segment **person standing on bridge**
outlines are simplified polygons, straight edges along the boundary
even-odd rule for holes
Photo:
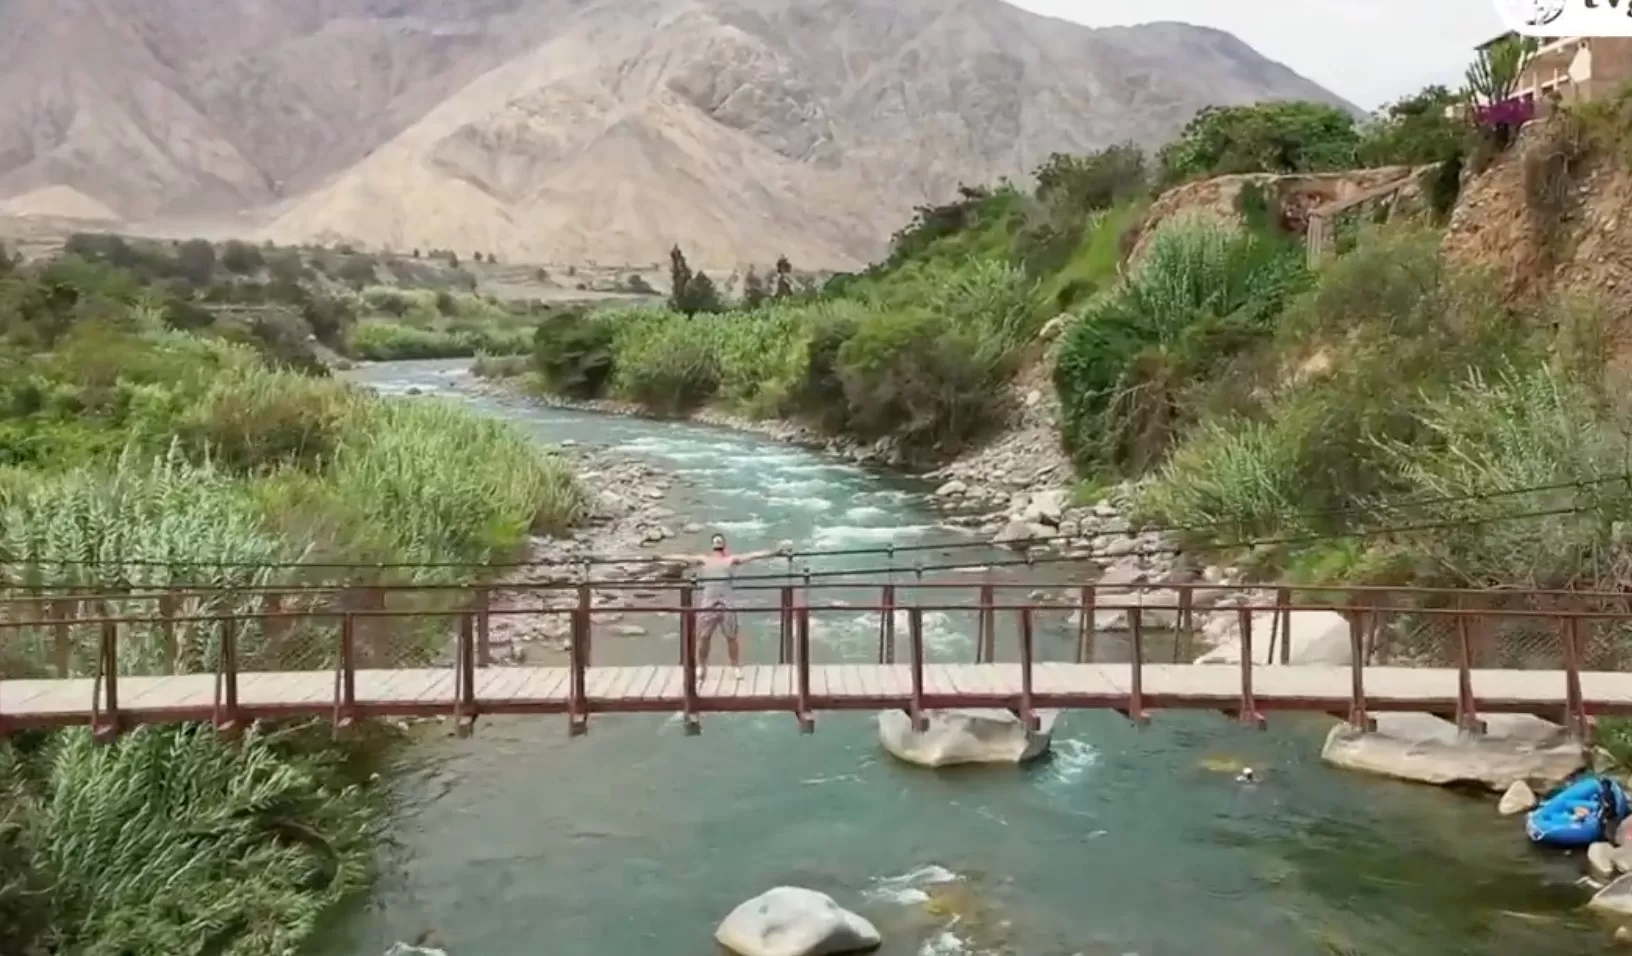
[[[792,556],[793,550],[792,542],[783,542],[778,549],[736,554],[729,553],[725,535],[716,533],[711,537],[711,552],[701,555],[670,555],[668,560],[684,562],[697,567],[697,578],[703,585],[697,617],[698,631],[698,682],[706,676],[712,637],[717,630],[723,630],[727,644],[728,656],[736,680],[741,680],[740,626],[734,606],[733,581],[735,568],[744,563],[776,556]]]

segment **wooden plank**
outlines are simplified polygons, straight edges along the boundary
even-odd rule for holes
[[[1327,709],[1347,702],[1352,674],[1348,667],[1258,665],[1253,668],[1256,695],[1261,702],[1281,702],[1308,709]],[[454,672],[449,668],[371,669],[357,672],[358,701],[388,711],[393,707],[422,710],[452,703]],[[88,720],[91,709],[92,680],[78,678],[61,680],[0,680],[0,713],[18,720]],[[1202,665],[1146,664],[1142,670],[1146,695],[1165,697],[1179,706],[1206,708],[1239,702],[1240,669]],[[910,693],[910,665],[818,664],[811,668],[811,694],[840,703],[857,700],[904,700]],[[240,675],[240,703],[246,707],[282,707],[325,715],[333,704],[334,678],[331,671],[255,672]],[[645,701],[680,702],[684,672],[678,666],[629,665],[591,668],[587,692],[609,710]],[[216,694],[213,674],[121,678],[121,711],[139,718],[142,713],[208,712]],[[1563,671],[1489,670],[1474,671],[1473,684],[1478,701],[1507,710],[1554,711],[1564,703],[1565,685]],[[1441,705],[1456,698],[1457,672],[1452,668],[1373,667],[1366,670],[1368,699],[1400,709]],[[476,675],[478,698],[491,703],[565,701],[571,681],[568,668],[529,666],[482,669]],[[1131,665],[1040,662],[1034,672],[1036,694],[1113,698],[1131,686]],[[1013,697],[1019,693],[1019,664],[930,664],[925,667],[925,692],[938,696]],[[738,683],[727,665],[712,668],[702,694],[720,701],[788,699],[795,694],[796,668],[790,665],[751,665]],[[1582,696],[1588,706],[1632,708],[1632,673],[1582,672]]]

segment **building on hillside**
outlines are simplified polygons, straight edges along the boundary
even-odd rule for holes
[[[1589,101],[1610,95],[1632,80],[1632,37],[1560,37],[1540,40],[1540,45],[1520,76],[1513,97],[1533,102],[1538,115],[1544,115],[1555,101],[1564,104]],[[1513,35],[1505,33],[1480,45],[1477,49],[1483,50]]]

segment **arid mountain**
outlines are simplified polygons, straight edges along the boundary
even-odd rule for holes
[[[710,267],[789,255],[802,265],[848,267],[872,257],[917,203],[945,199],[957,184],[1023,175],[1054,150],[1085,150],[1128,138],[1155,146],[1204,105],[1286,97],[1342,101],[1222,32],[1176,24],[1097,30],[1035,16],[995,0],[225,0],[6,0],[8,30],[0,47],[0,211],[155,219],[258,216],[267,238],[495,252],[508,261],[643,263],[659,260],[675,240]]]

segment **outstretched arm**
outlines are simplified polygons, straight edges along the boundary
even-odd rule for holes
[[[753,561],[779,556],[791,556],[793,549],[791,542],[784,542],[778,548],[752,552],[748,552],[733,556],[732,563],[738,565]]]
[[[659,560],[666,562],[677,563],[682,563],[690,565],[700,564],[704,559],[704,556],[692,554],[672,554],[659,556]]]

